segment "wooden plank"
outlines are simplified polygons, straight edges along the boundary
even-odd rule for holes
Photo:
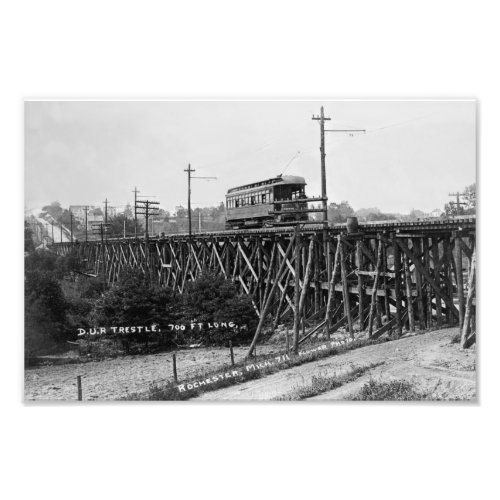
[[[382,243],[380,240],[377,251],[377,257],[375,274],[374,283],[371,296],[371,300],[369,316],[368,323],[368,338],[370,338],[372,334],[373,330],[373,323],[374,319],[377,296],[373,290],[377,290],[378,286],[379,275],[381,264],[382,247]]]
[[[415,331],[415,324],[413,306],[413,302],[411,292],[412,286],[411,275],[409,270],[408,261],[408,257],[405,252],[403,255],[403,266],[405,277],[406,286],[407,306],[408,317],[410,329],[411,333]]]
[[[363,330],[362,326],[364,323],[364,317],[363,313],[364,307],[364,298],[365,300],[363,289],[363,273],[362,269],[363,265],[363,253],[361,247],[362,241],[358,240],[356,243],[356,250],[358,265],[358,307],[359,311],[358,313],[360,320],[360,330]]]
[[[397,325],[397,317],[394,317],[388,322],[372,334],[371,339],[376,339]],[[408,314],[407,310],[403,312],[402,321],[405,321]]]
[[[401,258],[399,246],[397,245],[396,240],[393,235],[391,239],[392,242],[394,258],[395,289],[396,322],[397,333],[400,337],[402,334],[402,326],[403,322],[402,313],[401,290]]]
[[[417,302],[418,314],[419,326],[420,330],[425,330],[424,306],[423,301],[422,280],[421,273],[416,269],[414,269],[417,293]],[[413,238],[412,243],[417,258],[421,259],[423,253],[421,249],[422,244],[421,239]]]
[[[344,243],[341,239],[339,242],[340,246],[340,259],[341,277],[342,281],[344,302],[345,312],[348,322],[348,327],[351,338],[354,338],[354,334],[352,316],[350,306],[349,291],[347,283],[347,279],[345,265],[345,259],[343,247]]]
[[[471,260],[471,269],[469,274],[468,283],[468,291],[464,318],[464,322],[461,334],[461,341],[460,345],[462,349],[468,347],[470,341],[471,321],[472,314],[474,305],[473,304],[473,300],[475,295],[476,279],[476,249],[474,249]]]
[[[290,241],[290,242],[275,279],[266,301],[261,310],[261,314],[258,325],[255,332],[254,337],[248,351],[246,355],[247,358],[252,355],[258,340],[266,315],[274,293],[277,287],[286,265],[287,258],[292,249],[294,242],[294,237]]]
[[[446,304],[451,310],[454,315],[458,318],[458,311],[455,307],[451,298],[443,295],[439,287],[435,281],[426,271],[422,265],[415,257],[406,244],[402,241],[398,239],[398,244],[405,253],[413,262],[417,268],[428,282],[441,297]]]
[[[463,276],[463,266],[461,237],[458,236],[455,241],[457,242],[456,249],[456,273],[457,291],[459,302],[459,324],[460,328],[463,328],[464,321],[465,303],[464,299]]]

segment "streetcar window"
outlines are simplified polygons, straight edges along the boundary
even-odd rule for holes
[[[265,202],[266,204],[266,193],[262,193],[261,196],[263,205]]]
[[[256,202],[255,197],[256,196],[251,196],[250,200],[251,204],[251,205],[255,205]]]
[[[235,207],[239,207],[240,203],[238,198],[235,198]]]

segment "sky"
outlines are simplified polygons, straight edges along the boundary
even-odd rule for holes
[[[57,200],[63,205],[102,205],[106,197],[111,206],[121,207],[133,200],[133,190],[136,185],[141,194],[159,201],[161,207],[172,212],[180,205],[187,206],[187,164],[196,170],[192,177],[217,177],[213,180],[192,178],[192,207],[218,205],[229,188],[283,174],[304,176],[307,182],[306,193],[310,196],[320,196],[320,123],[311,119],[324,105],[327,129],[366,129],[366,133],[347,133],[325,132],[327,191],[330,202],[348,201],[354,209],[376,207],[387,213],[407,213],[414,208],[428,212],[450,201],[449,193],[460,190],[476,181],[476,101],[340,101],[316,100],[312,101],[25,101],[25,208],[38,208]]]

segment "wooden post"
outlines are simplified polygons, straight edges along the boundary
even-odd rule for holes
[[[78,401],[82,401],[82,390],[81,375],[78,375],[77,378],[77,385],[78,397]]]
[[[232,340],[230,340],[229,343],[230,352],[231,364],[233,367],[235,366],[234,355]]]
[[[424,312],[424,308],[422,286],[422,278],[419,271],[415,266],[414,270],[415,274],[417,293],[417,304],[418,310],[419,330],[425,330]],[[420,258],[422,254],[422,250],[421,241],[419,238],[413,238],[412,241],[413,247],[413,251],[416,257]]]
[[[432,287],[428,282],[425,286],[426,296],[426,324],[427,328],[432,328],[432,318],[433,314],[432,303]],[[425,269],[428,275],[430,275],[430,258],[429,241],[426,236],[423,240],[424,264]]]
[[[451,268],[450,247],[450,237],[447,233],[443,238],[443,251],[444,273],[445,293],[448,297],[453,298],[452,288],[450,266]],[[451,326],[453,323],[453,315],[451,309],[447,306],[446,313],[446,318],[448,326]]]
[[[396,327],[397,335],[400,336],[402,335],[402,327],[401,286],[401,259],[400,250],[395,237],[396,236],[392,236],[392,241],[394,257],[395,286],[396,315]]]
[[[389,299],[389,292],[387,284],[387,279],[386,272],[388,269],[388,260],[385,242],[381,241],[382,247],[382,259],[383,267],[382,265],[383,275],[383,286],[385,291],[384,300],[384,306],[387,323],[391,319]]]
[[[328,296],[327,300],[325,322],[325,332],[328,339],[330,338],[330,331],[332,320],[332,307],[333,299],[335,292],[335,279],[339,263],[340,243],[340,235],[339,235],[334,259],[334,263],[329,284]]]
[[[299,224],[296,224],[295,229],[295,252],[294,250],[295,259],[294,263],[295,267],[294,308],[295,306],[294,317],[293,342],[293,353],[297,355],[298,351],[300,328],[300,258],[301,254],[300,229]]]
[[[465,310],[464,322],[462,330],[461,338],[461,342],[460,344],[461,348],[466,348],[468,343],[469,335],[471,328],[471,321],[473,305],[473,299],[475,294],[476,274],[476,250],[474,247],[474,250],[471,261],[471,266],[468,279],[468,287],[467,300]]]
[[[342,240],[339,237],[340,253],[340,259],[341,275],[343,291],[344,301],[345,314],[347,318],[350,337],[354,339],[354,334],[352,318],[350,307],[349,295],[349,291],[348,286],[344,255],[343,244]]]
[[[415,332],[415,323],[413,307],[412,286],[411,275],[409,270],[408,259],[406,253],[403,253],[403,261],[406,284],[407,305],[410,330],[411,332]]]
[[[314,297],[314,313],[317,314],[321,307],[320,303],[321,301],[320,271],[319,268],[320,261],[319,254],[320,254],[319,250],[320,244],[315,244],[314,249],[314,256],[315,254],[314,263],[314,280],[315,284]]]
[[[299,311],[302,315],[304,308],[304,306],[309,285],[311,274],[311,270],[313,259],[314,243],[312,239],[311,239],[309,247],[308,258],[307,263],[305,267],[305,272],[302,289],[299,302]]]
[[[286,353],[289,354],[290,352],[289,332],[289,328],[287,324],[286,329]]]
[[[174,353],[172,357],[173,363],[173,373],[174,381],[177,385],[178,382],[177,369],[176,354]]]
[[[464,300],[463,277],[463,270],[462,247],[462,241],[461,237],[457,236],[455,240],[456,242],[456,274],[457,288],[459,303],[459,324],[460,328],[463,328],[464,320],[464,308],[465,304]]]
[[[439,241],[437,237],[432,237],[432,256],[434,271],[434,279],[436,283],[441,291],[440,265],[439,264]],[[438,293],[435,293],[436,309],[436,314],[437,326],[439,330],[442,325],[442,307],[441,298]]]
[[[359,330],[363,332],[364,324],[364,302],[363,279],[363,275],[359,272],[363,272],[363,255],[361,247],[363,243],[361,239],[356,242],[356,247],[358,274],[358,306],[359,326]]]
[[[382,243],[380,240],[377,251],[377,258],[376,263],[375,276],[373,285],[369,316],[368,333],[368,338],[372,337],[373,329],[374,316],[376,312],[377,294],[379,276],[380,275],[381,259]]]
[[[251,356],[255,348],[267,314],[268,309],[275,291],[277,287],[282,275],[292,248],[296,238],[292,238],[290,242],[280,265],[280,267],[275,277],[274,282],[265,301],[265,303],[261,309],[261,313],[258,325],[254,335],[252,342],[246,355],[247,358]],[[268,280],[272,279],[271,278],[271,268],[268,274]]]

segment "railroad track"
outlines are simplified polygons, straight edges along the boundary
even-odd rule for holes
[[[359,232],[363,232],[367,233],[384,231],[401,232],[427,231],[475,229],[476,221],[475,216],[468,216],[443,219],[434,219],[409,222],[393,221],[368,222],[359,224]],[[193,233],[191,237],[195,239],[204,238],[230,236],[236,236],[285,234],[293,232],[295,228],[294,224],[288,226],[284,226],[264,228],[249,228],[245,229],[213,231],[197,233]],[[189,238],[189,233],[183,233],[165,234],[165,236],[153,236],[149,237],[150,241],[185,238]],[[301,232],[305,234],[315,233],[323,230],[323,224],[314,224],[302,225]],[[334,234],[346,232],[346,223],[340,224],[329,224],[329,231]],[[108,238],[107,241],[132,241],[137,239],[144,240],[144,236],[132,237]]]

